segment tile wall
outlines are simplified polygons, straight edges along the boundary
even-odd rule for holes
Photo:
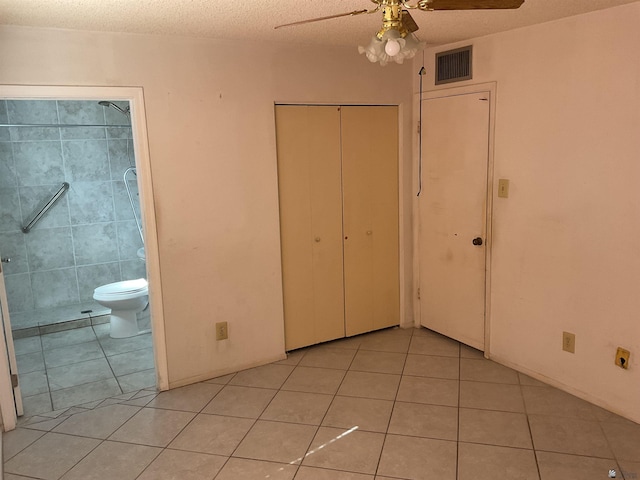
[[[11,263],[3,263],[9,306],[14,330],[34,326],[36,315],[46,309],[79,305],[78,311],[91,305],[94,288],[107,283],[145,276],[145,264],[136,257],[137,250],[142,246],[123,180],[125,169],[135,164],[130,128],[110,127],[6,127],[0,127],[0,255],[11,258]],[[100,106],[97,101],[53,101],[1,100],[0,105],[0,124],[103,125],[126,125],[130,120],[114,109]],[[61,186],[64,181],[70,184],[69,189],[28,234],[22,233],[21,227]],[[136,183],[134,179],[130,182],[134,199],[138,200]]]

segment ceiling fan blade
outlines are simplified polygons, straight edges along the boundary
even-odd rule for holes
[[[464,10],[487,9],[518,9],[524,2],[524,0],[427,0],[429,1],[419,3],[419,8],[422,10]]]
[[[370,12],[364,8],[363,10],[358,10],[346,13],[338,14],[322,17],[295,22],[276,26],[275,29],[286,27],[301,25],[311,23],[342,17],[359,15]]]
[[[402,17],[402,23],[405,29],[410,33],[412,33],[418,30],[419,28],[417,24],[413,18],[407,10],[403,10]]]

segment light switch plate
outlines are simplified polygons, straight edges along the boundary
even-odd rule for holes
[[[499,179],[498,186],[498,197],[504,198],[508,198],[509,194],[509,180],[507,179]]]

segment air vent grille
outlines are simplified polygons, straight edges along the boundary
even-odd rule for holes
[[[472,79],[472,45],[448,51],[442,52],[436,54],[436,85]]]

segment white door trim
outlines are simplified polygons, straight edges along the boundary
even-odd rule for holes
[[[5,333],[4,322],[7,322],[7,325],[10,329],[9,318],[3,318],[8,310],[6,303],[6,295],[2,295],[1,304],[3,321],[0,327],[0,418],[2,427],[0,431],[9,431],[15,429],[17,422],[17,414],[15,401],[11,378],[11,368],[9,356],[12,355],[7,346],[8,345]],[[0,290],[5,290],[3,274],[0,272]],[[14,360],[16,355],[13,355]]]
[[[485,272],[485,357],[490,358],[491,293],[491,266],[493,197],[495,120],[497,85],[495,81],[470,85],[426,91],[414,94],[414,121],[418,126],[421,96],[424,100],[476,93],[488,92],[489,98],[489,126],[487,176],[486,225]],[[414,279],[416,285],[420,285],[420,257],[419,224],[420,220],[419,209],[419,199],[416,195],[414,199],[413,219],[414,231]],[[418,150],[421,133],[419,128],[414,128],[414,139],[415,177],[418,181],[419,148]],[[417,320],[415,326],[420,329],[421,323],[420,301],[415,301],[414,315]],[[416,180],[416,192],[418,183]]]
[[[168,366],[163,313],[163,302],[156,217],[146,119],[143,87],[64,86],[0,85],[0,99],[61,100],[116,100],[130,101],[132,131],[138,178],[143,227],[145,234],[145,251],[148,276],[153,340],[157,386],[161,390],[169,390]],[[0,390],[4,391],[11,383],[6,384],[6,378],[0,374]],[[0,346],[0,357],[6,356],[6,348],[4,342]]]

